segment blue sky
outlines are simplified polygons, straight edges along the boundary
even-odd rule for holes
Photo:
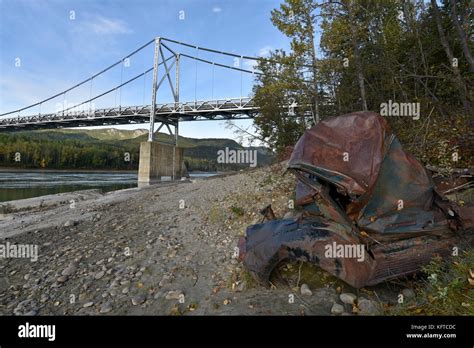
[[[201,46],[253,56],[262,56],[272,49],[289,47],[289,41],[270,22],[270,11],[279,5],[279,0],[128,0],[0,0],[0,114],[33,103],[57,93],[101,70],[157,36],[167,37]],[[211,66],[199,63],[197,73],[199,83],[195,84],[195,61],[182,61],[181,78],[181,101],[206,99],[224,97],[238,97],[242,88],[244,96],[251,94],[252,76],[240,74],[236,72],[215,68],[213,88]],[[129,67],[117,67],[92,83],[84,86],[64,98],[60,97],[40,107],[42,112],[55,110],[64,103],[78,103],[92,95],[106,90],[142,72],[153,65],[153,46],[151,45],[131,58]],[[119,92],[111,94],[95,102],[93,106],[97,108],[118,105],[150,104],[151,78],[149,73],[145,79],[139,79]],[[223,122],[184,122],[180,124],[180,135],[192,137],[234,137],[232,131],[225,128]],[[199,52],[200,57],[233,65],[233,58]],[[158,102],[172,102],[171,94],[160,90],[158,94]],[[196,51],[172,45],[181,52],[195,55]],[[250,121],[239,121],[240,126],[248,126]],[[243,61],[243,66],[248,68],[252,63]],[[39,112],[38,108],[27,113],[31,114]],[[134,128],[148,128],[146,124]]]

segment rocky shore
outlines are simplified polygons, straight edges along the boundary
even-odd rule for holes
[[[22,258],[0,258],[0,315],[7,315],[236,315],[346,315],[379,314],[386,303],[396,303],[400,288],[395,285],[383,285],[375,288],[355,290],[327,274],[308,265],[296,264],[281,265],[268,287],[255,283],[236,258],[237,241],[248,225],[260,221],[259,209],[271,203],[278,217],[294,214],[287,201],[293,197],[294,179],[291,174],[284,175],[284,164],[229,175],[112,192],[105,194],[92,190],[36,198],[0,205],[0,243],[38,245],[38,261]]]

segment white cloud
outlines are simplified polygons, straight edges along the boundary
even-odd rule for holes
[[[216,13],[220,13],[222,10],[222,8],[218,7],[213,7],[212,10],[212,12]]]
[[[260,48],[258,52],[257,57],[267,57],[269,56],[271,51],[275,49],[271,46],[265,46],[261,48]],[[257,61],[253,60],[244,60],[242,64],[243,68],[247,70],[255,70],[257,67]]]
[[[258,56],[261,57],[268,57],[270,55],[270,51],[272,51],[275,49],[271,46],[265,46],[259,50]]]
[[[256,69],[257,65],[257,61],[253,60],[244,60],[242,66],[243,64],[243,69],[249,70],[253,70]]]
[[[118,19],[107,18],[102,16],[95,16],[95,17],[83,23],[81,27],[82,30],[92,31],[93,33],[98,34],[108,35],[113,34],[125,34],[132,33],[132,31],[125,22]]]

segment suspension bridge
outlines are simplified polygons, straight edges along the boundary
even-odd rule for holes
[[[165,38],[155,38],[108,67],[75,85],[50,97],[28,106],[5,113],[0,114],[0,131],[32,130],[50,128],[76,127],[110,125],[150,123],[150,141],[153,137],[155,124],[160,123],[165,126],[176,125],[181,121],[215,120],[232,119],[246,119],[253,118],[258,112],[258,108],[253,102],[252,98],[247,96],[239,96],[234,98],[180,101],[180,64],[183,59],[187,59],[221,68],[238,71],[242,73],[255,75],[261,73],[255,71],[220,63],[184,53],[180,53],[170,47],[169,43],[215,54],[228,56],[243,60],[257,61],[263,58],[240,55],[197,46]],[[63,97],[82,86],[92,82],[113,68],[124,63],[139,52],[152,44],[155,44],[153,66],[139,74],[97,95],[91,97],[70,107],[50,113],[42,113],[38,111],[34,114],[24,114],[35,108],[41,109],[42,104]],[[93,102],[124,87],[149,73],[153,75],[151,103],[146,105],[123,106],[95,109],[84,107]],[[171,103],[157,104],[156,99],[157,94],[164,85],[169,85],[173,99]],[[160,69],[163,71],[160,77]]]
[[[242,95],[242,74],[261,75],[260,71],[245,69],[241,64],[243,60],[250,61],[254,64],[264,58],[242,55],[198,46],[163,37],[157,37],[132,52],[99,72],[65,90],[33,104],[8,112],[0,114],[0,132],[6,132],[45,129],[82,127],[149,123],[149,141],[141,144],[140,157],[139,181],[149,182],[154,178],[165,176],[179,178],[182,171],[182,150],[178,146],[179,122],[190,121],[244,119],[251,119],[258,115],[259,108],[254,102],[252,97]],[[214,68],[220,68],[241,72],[241,91],[240,96],[233,98],[197,100],[196,93],[194,100],[184,101],[180,100],[181,66],[184,59],[196,62],[195,82],[195,92],[197,87],[197,63],[212,65],[212,85],[214,81]],[[118,66],[123,66],[130,58],[153,44],[153,65],[140,73],[117,85],[92,97],[92,84],[104,74]],[[151,103],[131,106],[118,104],[112,107],[92,108],[92,103],[118,91],[121,93],[123,87],[145,76],[152,73],[151,96]],[[70,106],[63,105],[62,109],[49,112],[41,113],[42,106],[51,101],[65,98],[76,90],[90,85],[90,96],[85,100]],[[198,55],[203,51],[213,55],[232,57],[240,64],[229,65],[213,60],[204,59]],[[174,139],[173,143],[154,142],[154,134],[164,128]],[[157,94],[166,89],[173,99],[167,103],[157,103]],[[175,47],[181,47],[195,50],[195,55],[185,53]],[[293,108],[297,105],[291,104],[287,108]],[[34,114],[31,110],[37,110]]]

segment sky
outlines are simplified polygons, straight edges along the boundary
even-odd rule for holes
[[[72,86],[119,60],[155,37],[165,37],[201,46],[248,56],[266,56],[270,50],[280,48],[289,49],[289,40],[272,25],[269,11],[279,6],[280,1],[272,0],[54,0],[0,0],[0,114],[37,102]],[[180,101],[187,101],[246,96],[251,94],[253,76],[234,71],[210,66],[183,58],[180,71]],[[78,103],[113,87],[153,66],[153,44],[130,58],[127,66],[120,64],[100,77],[70,93],[20,114],[24,115],[57,110]],[[84,107],[99,108],[111,106],[151,104],[151,73],[118,90]],[[223,121],[180,122],[180,135],[197,138],[236,138],[232,130],[226,128]],[[229,65],[239,64],[246,69],[252,69],[252,61],[236,61],[231,57],[217,55],[169,44],[174,50]],[[163,84],[158,91],[157,103],[173,101],[168,85]],[[117,126],[125,129],[142,128],[147,129],[148,124],[134,126]],[[251,125],[251,121],[237,121],[238,125],[245,128]]]

